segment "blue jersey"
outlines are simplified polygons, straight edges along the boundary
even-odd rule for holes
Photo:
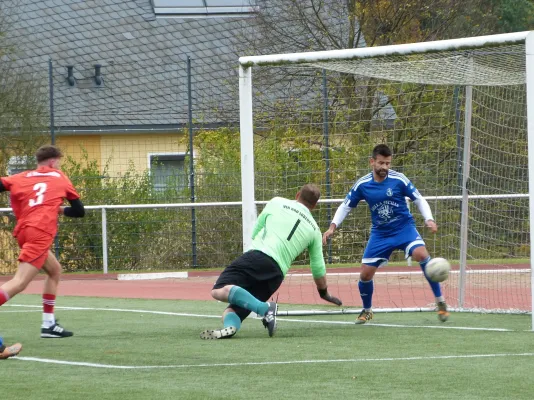
[[[372,223],[372,231],[379,233],[394,234],[407,225],[415,225],[414,219],[407,206],[406,197],[414,201],[421,196],[417,190],[407,177],[403,174],[393,170],[389,170],[386,178],[381,182],[376,182],[373,177],[373,173],[368,174],[358,180],[347,195],[344,203],[350,207],[354,208],[358,205],[359,201],[363,200],[367,202],[371,213]]]

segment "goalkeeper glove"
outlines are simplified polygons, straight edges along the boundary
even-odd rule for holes
[[[330,302],[339,306],[343,305],[342,304],[342,301],[338,298],[334,296],[332,296],[328,293],[328,289],[326,288],[324,289],[318,289],[319,294],[322,299],[326,301]]]

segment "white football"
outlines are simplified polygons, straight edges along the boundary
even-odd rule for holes
[[[446,259],[442,258],[432,258],[428,263],[425,268],[426,275],[431,281],[436,282],[442,282],[448,279],[449,273],[451,268],[450,264]]]

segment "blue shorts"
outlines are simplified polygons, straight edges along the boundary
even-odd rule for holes
[[[402,229],[394,235],[386,235],[382,234],[378,231],[372,231],[363,256],[362,264],[377,267],[386,265],[393,251],[398,249],[405,251],[405,259],[411,256],[413,251],[418,247],[425,246],[425,243],[422,239],[415,226],[410,224]]]

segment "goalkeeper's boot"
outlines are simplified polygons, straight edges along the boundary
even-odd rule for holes
[[[355,322],[357,324],[364,324],[373,319],[373,313],[371,310],[367,311],[366,310],[362,310]]]
[[[268,302],[269,307],[267,312],[264,317],[263,316],[262,322],[265,328],[267,328],[269,336],[271,337],[273,336],[275,332],[277,327],[276,316],[278,308],[278,306],[276,302]]]
[[[229,338],[235,335],[237,331],[237,328],[231,326],[225,328],[213,330],[206,330],[202,332],[201,331],[200,338],[203,339],[207,340],[216,339],[220,339]]]
[[[448,319],[450,315],[450,314],[447,309],[447,305],[446,302],[442,301],[437,303],[437,307],[438,311],[437,310],[438,315],[438,319],[442,322],[446,322]]]
[[[62,327],[58,322],[58,320],[57,319],[53,326],[51,326],[47,328],[41,328],[41,338],[62,338],[69,337],[73,336],[73,332],[67,330]]]
[[[17,356],[15,355],[19,354],[22,349],[22,345],[19,343],[17,343],[10,346],[0,345],[0,359],[6,359],[10,357]]]

